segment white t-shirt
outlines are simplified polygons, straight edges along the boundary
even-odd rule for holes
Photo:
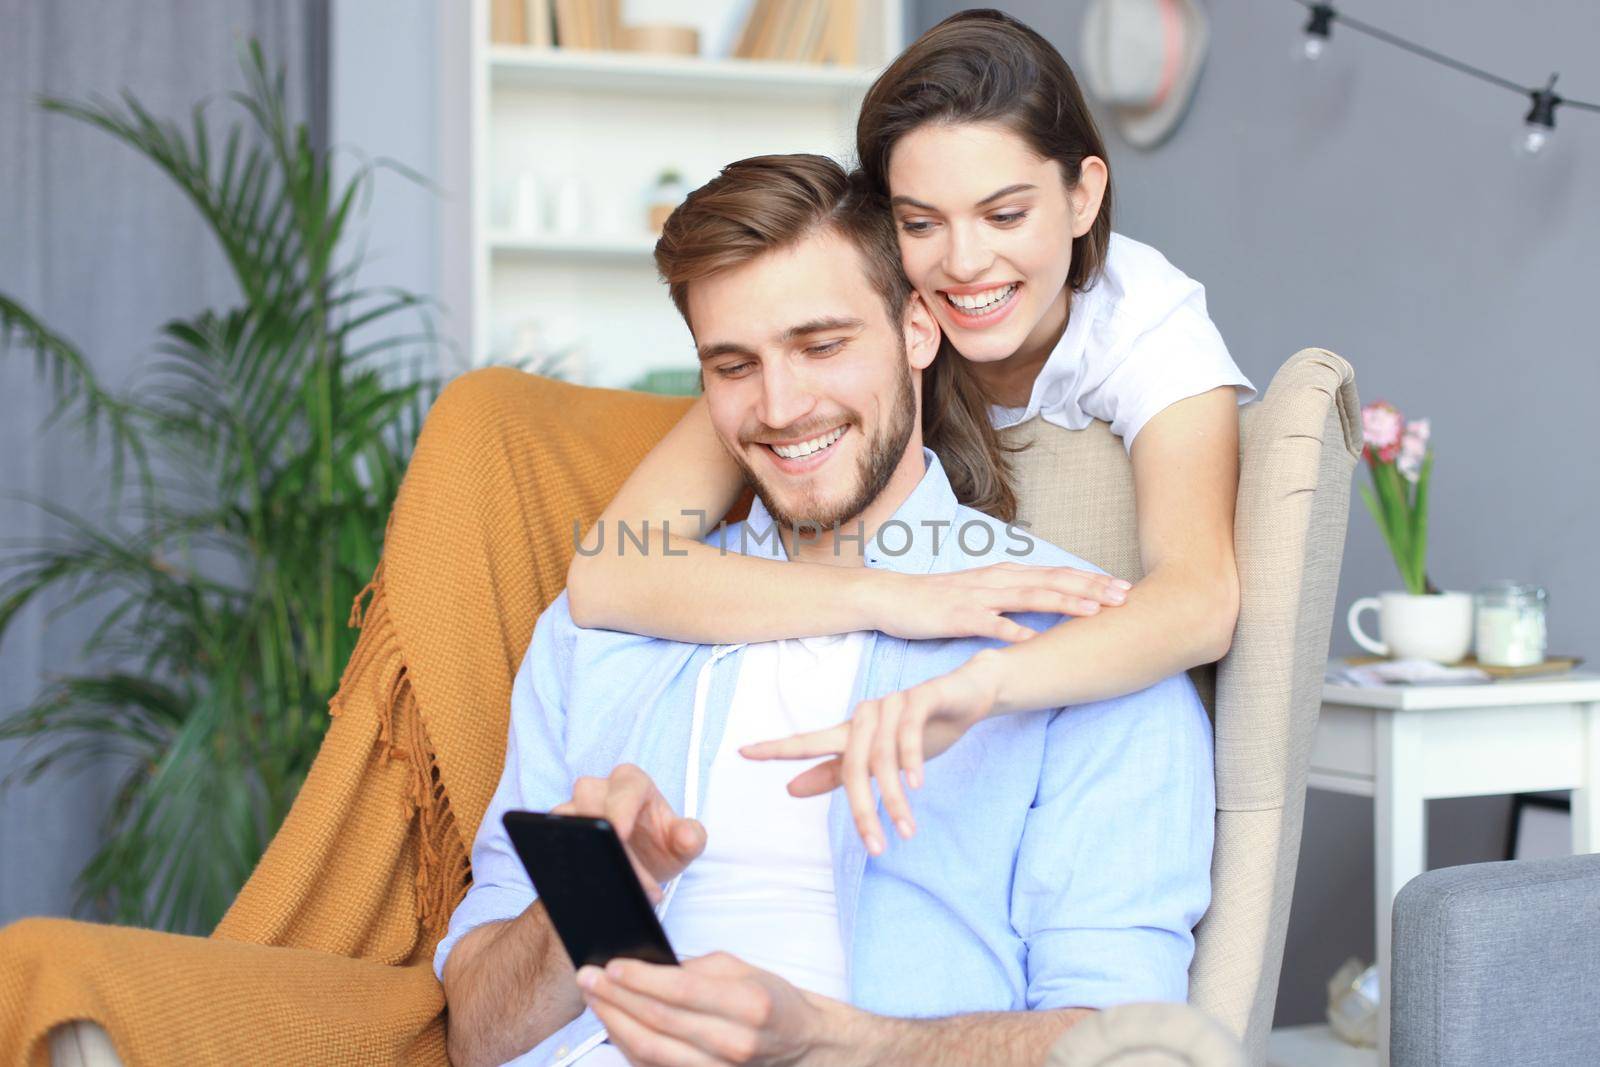
[[[1095,418],[1108,422],[1130,451],[1138,431],[1158,412],[1178,401],[1224,386],[1236,386],[1240,405],[1254,398],[1256,390],[1235,364],[1206,310],[1204,287],[1171,265],[1157,249],[1113,232],[1101,275],[1087,291],[1073,294],[1068,326],[1036,379],[1026,408],[992,407],[991,420],[1000,429],[1037,416],[1068,429],[1085,429]]]
[[[681,876],[663,922],[670,942],[681,959],[723,950],[809,991],[844,1001],[848,996],[847,966],[838,921],[828,829],[829,794],[802,799],[789,796],[786,783],[811,763],[747,760],[737,752],[744,744],[830,727],[848,718],[850,696],[865,645],[864,632],[751,644],[743,649],[727,726],[709,770],[702,819],[708,837],[705,851]],[[609,1067],[626,1063],[617,1048],[605,1042],[581,1057],[574,1067]]]
[[[863,632],[751,644],[743,650],[727,726],[710,768],[702,818],[707,834],[706,850],[682,875],[664,922],[670,942],[682,958],[723,950],[811,991],[841,1000],[847,996],[844,954],[838,923],[828,825],[829,795],[798,799],[787,794],[786,783],[810,763],[747,760],[736,751],[745,744],[833,726],[849,717],[848,702],[864,646]]]

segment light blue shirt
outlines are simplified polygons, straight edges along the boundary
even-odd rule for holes
[[[842,789],[831,796],[829,822],[838,912],[852,1004],[877,1014],[923,1016],[1186,1000],[1194,927],[1208,906],[1215,809],[1211,727],[1188,677],[1180,674],[1131,695],[1096,703],[986,719],[926,766],[923,787],[909,794],[919,829],[909,842],[888,833],[885,854],[870,858],[859,838]],[[677,811],[684,812],[692,736],[699,803],[727,719],[742,647],[694,645],[575,625],[564,592],[541,616],[513,686],[506,764],[472,848],[473,885],[454,913],[434,960],[438,975],[457,941],[477,925],[516,918],[536,896],[500,822],[507,809],[547,810],[569,799],[577,776],[605,776],[621,762],[640,765]],[[868,566],[908,573],[950,572],[1005,561],[1098,568],[957,502],[937,457],[925,449],[926,473],[877,540],[867,545]],[[945,674],[996,642],[986,639],[905,640],[869,633],[850,706]],[[765,508],[757,500],[748,520],[706,538],[730,551],[786,558]],[[573,1059],[604,1031],[587,1010],[515,1063],[554,1064]],[[1062,617],[1040,614],[1015,617],[1038,631]]]

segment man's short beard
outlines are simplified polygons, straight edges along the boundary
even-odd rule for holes
[[[859,460],[857,491],[836,507],[827,508],[815,499],[804,502],[793,513],[782,507],[741,455],[735,456],[747,480],[772,517],[780,526],[791,529],[831,530],[860,514],[879,496],[894,475],[915,427],[916,398],[902,340],[898,352],[896,391],[888,413],[888,420],[873,440],[868,442]]]

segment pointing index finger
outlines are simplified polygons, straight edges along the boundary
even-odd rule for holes
[[[739,749],[740,754],[749,759],[757,760],[778,759],[801,759],[842,754],[849,735],[849,723],[842,723],[823,730],[793,735],[787,738],[759,742],[744,746]]]

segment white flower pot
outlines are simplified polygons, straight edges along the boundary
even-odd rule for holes
[[[1419,595],[1391,591],[1357,600],[1350,608],[1347,619],[1350,634],[1357,644],[1373,654],[1398,659],[1420,659],[1449,664],[1462,660],[1471,648],[1473,633],[1473,601],[1470,594],[1461,592]],[[1374,639],[1361,628],[1359,616],[1368,609],[1379,613],[1379,639]]]

